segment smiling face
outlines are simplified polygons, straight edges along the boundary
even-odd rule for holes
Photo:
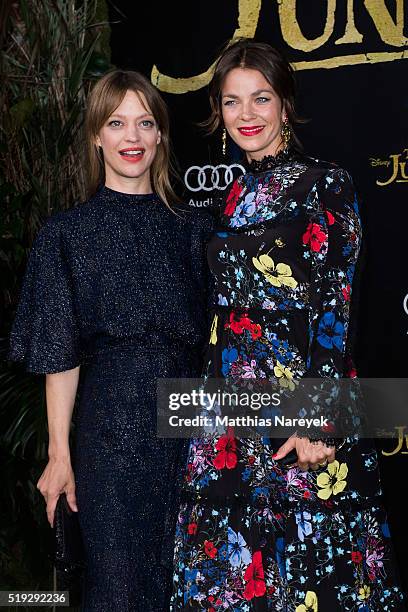
[[[281,127],[286,115],[282,102],[266,79],[260,71],[248,68],[234,68],[228,72],[224,80],[221,91],[221,107],[225,127],[234,142],[246,153],[248,160],[255,159],[259,160],[266,155],[275,155],[282,147]]]
[[[96,140],[96,146],[102,146],[105,169],[105,185],[114,190],[129,193],[148,193],[152,191],[150,175],[150,168],[154,160],[161,137],[160,132],[143,93],[128,90],[122,102],[109,117],[100,130]]]

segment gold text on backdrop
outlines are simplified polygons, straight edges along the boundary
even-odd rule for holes
[[[374,158],[370,158],[371,166],[376,167],[381,166],[389,168],[391,167],[391,175],[384,181],[377,180],[376,184],[382,187],[387,186],[395,182],[402,183],[408,182],[407,166],[408,158],[408,149],[404,149],[402,153],[389,155],[389,159],[385,160]]]
[[[391,456],[401,452],[401,454],[408,454],[408,435],[404,435],[405,426],[399,426],[401,427],[396,427],[398,436],[397,447],[390,452],[382,450],[382,456]],[[405,446],[406,450],[402,450],[403,446],[405,441]]]
[[[404,35],[404,0],[394,0],[395,10],[395,17],[391,14],[385,0],[347,0],[347,13],[344,34],[334,41],[334,45],[363,44],[363,33],[355,25],[355,6],[359,3],[370,18],[367,22],[367,27],[374,25],[381,41],[386,45],[405,49],[397,51],[386,51],[362,49],[361,54],[338,54],[320,59],[293,62],[293,66],[296,70],[317,69],[321,68],[330,69],[342,66],[386,62],[408,58],[408,39]],[[308,53],[325,47],[328,43],[334,31],[336,16],[337,0],[326,0],[325,23],[322,33],[311,40],[304,35],[296,14],[297,0],[278,0],[278,12],[282,36],[289,47]],[[151,82],[161,90],[168,93],[181,94],[198,90],[207,85],[211,79],[214,67],[213,63],[205,72],[186,78],[173,77],[161,73],[155,64],[152,69]],[[233,34],[231,40],[241,36],[251,38],[255,36],[261,8],[261,0],[238,0],[238,25]]]

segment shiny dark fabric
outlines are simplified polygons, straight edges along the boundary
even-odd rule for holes
[[[196,376],[199,370],[203,340],[207,329],[205,289],[208,285],[204,247],[212,224],[207,214],[180,210],[175,215],[154,195],[138,196],[123,194],[103,188],[88,202],[51,218],[37,237],[30,257],[19,306],[11,337],[10,359],[24,362],[28,370],[38,373],[54,373],[82,366],[76,420],[76,445],[73,459],[80,519],[88,566],[83,607],[86,612],[126,612],[167,610],[168,606],[175,511],[178,501],[176,484],[183,460],[183,442],[156,438],[156,379],[162,377]]]

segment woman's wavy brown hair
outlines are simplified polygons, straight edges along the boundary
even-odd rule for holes
[[[247,68],[257,70],[262,73],[265,78],[279,97],[286,111],[291,132],[291,143],[301,150],[302,146],[294,132],[293,127],[296,123],[301,123],[305,121],[299,118],[295,110],[295,103],[296,87],[294,71],[284,55],[266,43],[258,42],[252,39],[242,38],[227,45],[217,59],[212,79],[209,85],[209,94],[211,110],[210,117],[201,124],[208,134],[213,134],[219,127],[223,125],[221,97],[223,84],[228,73],[235,68]]]
[[[96,137],[107,120],[121,103],[129,90],[137,94],[144,106],[140,93],[144,95],[149,110],[153,115],[161,133],[161,140],[157,147],[157,152],[150,169],[152,185],[154,190],[168,207],[179,200],[172,187],[170,179],[174,167],[171,159],[169,131],[169,119],[166,105],[158,91],[145,76],[135,71],[119,70],[114,70],[109,72],[97,81],[88,97],[85,121],[85,130],[88,158],[88,196],[93,195],[97,189],[105,180],[105,170],[103,156],[96,144]]]

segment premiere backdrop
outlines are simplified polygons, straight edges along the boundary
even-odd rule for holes
[[[206,86],[211,78],[211,68],[220,47],[234,36],[245,36],[269,43],[284,52],[296,70],[299,93],[298,110],[307,121],[296,131],[308,153],[319,158],[336,162],[350,171],[360,192],[367,254],[359,300],[357,359],[360,377],[408,377],[408,277],[406,270],[408,235],[408,147],[406,122],[408,107],[408,47],[407,6],[404,0],[201,0],[171,3],[153,0],[142,4],[117,0],[110,14],[112,25],[112,62],[119,67],[139,70],[146,74],[161,91],[171,111],[173,144],[181,168],[180,173],[184,198],[194,207],[213,206],[231,182],[241,171],[239,153],[229,141],[226,154],[222,156],[221,133],[207,139],[196,125],[209,115]],[[387,505],[402,575],[408,584],[407,537],[402,502],[408,466],[408,432],[400,428],[394,441],[379,442],[380,459]]]

